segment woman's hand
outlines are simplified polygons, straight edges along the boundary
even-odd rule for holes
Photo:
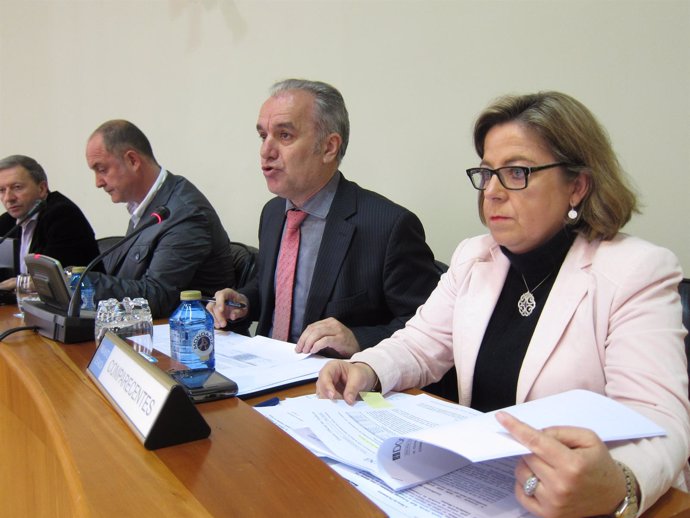
[[[537,516],[567,518],[612,514],[626,495],[625,475],[612,458],[605,444],[591,430],[573,427],[550,427],[541,431],[533,428],[505,412],[497,412],[496,417],[500,424],[519,442],[529,449],[533,454],[524,456],[519,460],[515,470],[516,482],[515,490],[517,499],[523,507]],[[525,491],[525,484],[532,475],[536,477],[538,482],[532,496],[528,496]]]
[[[357,362],[352,363],[341,360],[329,361],[321,370],[316,385],[316,393],[318,397],[330,399],[342,398],[350,405],[354,404],[360,391],[367,391],[372,389],[378,383],[378,377],[372,368],[368,364]]]

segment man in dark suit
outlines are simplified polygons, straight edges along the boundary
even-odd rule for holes
[[[49,190],[47,176],[43,168],[32,158],[22,155],[13,155],[0,160],[0,196],[7,212],[0,216],[0,235],[5,235],[32,209],[38,200],[46,200],[45,208],[27,220],[9,236],[19,239],[21,243],[19,257],[20,271],[26,272],[26,266],[22,258],[29,253],[37,253],[55,258],[65,266],[85,266],[98,255],[98,249],[93,230],[80,208],[66,197],[58,192]],[[1,289],[12,289],[15,281],[14,277],[0,283]]]
[[[215,211],[207,199],[193,184],[183,177],[168,172],[157,163],[147,137],[133,123],[123,120],[113,120],[104,123],[94,131],[87,143],[86,158],[89,166],[95,173],[97,187],[104,189],[115,203],[126,203],[131,217],[127,235],[147,221],[152,209],[163,205],[168,207],[171,216],[161,223],[150,227],[103,259],[107,274],[88,274],[95,287],[95,300],[107,298],[142,297],[148,300],[154,317],[168,317],[179,303],[179,292],[194,288],[209,297],[229,282],[235,284],[235,275],[230,249],[229,239]]]
[[[346,149],[349,136],[349,121],[343,98],[335,88],[324,83],[300,80],[286,80],[273,86],[270,97],[261,107],[257,127],[261,141],[261,166],[269,191],[278,196],[265,205],[260,220],[258,274],[254,282],[239,292],[229,289],[217,292],[215,304],[210,305],[218,327],[226,326],[227,322],[247,317],[258,321],[257,333],[295,342],[297,352],[317,352],[344,357],[376,344],[404,325],[435,287],[439,278],[433,255],[426,243],[422,224],[413,213],[381,196],[345,179],[338,168]],[[286,242],[286,219],[293,210],[306,213],[301,226],[293,289],[286,334],[276,337],[277,315],[285,308],[278,292],[283,247]],[[224,305],[227,300],[247,304],[247,308],[231,308]]]

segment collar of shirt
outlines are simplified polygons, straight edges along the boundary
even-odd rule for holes
[[[32,222],[36,222],[39,216],[39,213],[35,213],[32,217],[27,219],[21,224],[22,230],[24,232],[27,228],[28,224]],[[17,219],[17,222],[19,222],[19,219]]]
[[[144,212],[159,189],[167,177],[168,173],[165,169],[161,167],[158,177],[144,199],[140,203],[132,202],[127,203],[127,209],[131,216],[133,227],[136,227]]]
[[[308,200],[304,203],[302,207],[298,207],[289,200],[286,200],[286,211],[294,209],[298,209],[304,211],[309,215],[324,219],[326,218],[335,195],[341,174],[338,170],[324,187]]]

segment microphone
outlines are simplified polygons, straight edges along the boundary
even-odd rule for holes
[[[148,220],[142,223],[131,233],[104,251],[89,263],[82,274],[82,279],[89,272],[106,256],[126,242],[137,236],[146,229],[160,223],[165,220],[170,216],[170,210],[165,206],[158,206],[150,214]],[[73,294],[70,299],[67,315],[69,317],[79,317],[81,306],[81,282],[76,284]]]
[[[44,209],[46,205],[46,200],[40,199],[35,202],[33,206],[25,215],[18,219],[16,224],[5,234],[0,238],[0,244],[8,237],[18,229],[21,225],[32,217],[39,212]]]

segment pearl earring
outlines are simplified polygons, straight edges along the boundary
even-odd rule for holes
[[[575,208],[571,206],[571,209],[569,210],[567,214],[568,218],[572,221],[576,220],[578,216],[578,213],[576,209],[575,211]]]

